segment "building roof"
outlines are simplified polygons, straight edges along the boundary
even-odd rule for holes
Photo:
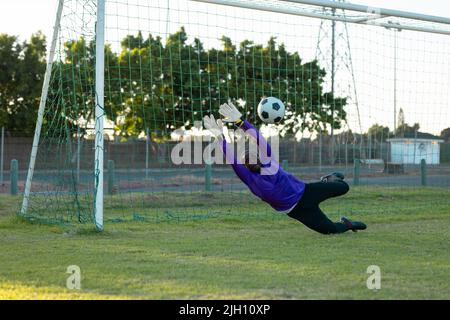
[[[436,142],[443,143],[444,141],[441,137],[433,135],[433,134],[421,132],[417,132],[417,134],[411,133],[405,133],[403,137],[394,137],[386,140],[389,142],[405,142],[410,143],[411,140],[414,140],[422,142],[428,142],[426,141],[432,142]]]
[[[434,135],[429,133],[417,131],[417,136],[413,133],[411,132],[405,133],[403,137],[394,137],[396,138],[415,139],[415,138],[420,139],[441,140],[441,137],[437,136]]]

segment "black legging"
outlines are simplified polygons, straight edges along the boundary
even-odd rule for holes
[[[311,229],[324,234],[329,234],[342,233],[348,231],[349,229],[347,225],[340,222],[334,223],[323,213],[319,207],[320,203],[330,198],[340,196],[345,194],[349,191],[349,187],[347,183],[343,181],[337,182],[319,182],[306,184],[305,193],[298,203],[288,215],[289,216],[299,221]]]

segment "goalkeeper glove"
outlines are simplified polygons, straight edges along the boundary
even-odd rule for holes
[[[231,103],[227,104],[220,105],[219,112],[223,117],[224,115],[224,121],[230,123],[234,123],[239,126],[241,126],[243,122],[242,115],[236,107]]]
[[[213,115],[209,115],[211,116],[205,116],[204,119],[204,125],[206,129],[210,131],[213,136],[217,138],[223,137],[223,124],[221,120],[220,119],[216,121]]]

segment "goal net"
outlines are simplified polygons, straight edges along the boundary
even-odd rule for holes
[[[44,86],[44,91],[21,214],[29,219],[53,223],[95,223],[100,230],[104,221],[150,220],[155,221],[204,219],[210,217],[238,215],[242,217],[276,219],[269,207],[260,205],[227,165],[198,163],[178,165],[171,159],[173,148],[181,141],[201,141],[200,146],[206,145],[208,133],[200,126],[204,115],[217,114],[220,104],[230,101],[236,104],[245,116],[267,136],[279,133],[279,158],[284,167],[306,181],[314,181],[327,172],[342,171],[353,184],[376,186],[406,186],[419,188],[424,184],[449,187],[450,183],[450,150],[445,129],[450,126],[450,19],[356,6],[340,1],[147,0],[60,0],[52,51],[48,74],[48,87]],[[263,125],[255,109],[262,97],[277,96],[287,105],[286,119],[279,125]]]

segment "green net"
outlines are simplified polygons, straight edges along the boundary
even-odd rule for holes
[[[217,115],[220,104],[231,101],[237,105],[248,120],[260,128],[264,135],[280,134],[280,158],[285,168],[306,181],[314,181],[327,172],[342,171],[351,183],[360,185],[421,187],[425,185],[448,188],[450,184],[450,149],[443,130],[450,125],[450,36],[334,22],[296,15],[183,0],[107,0],[106,4],[105,93],[105,221],[180,221],[229,216],[276,219],[278,215],[250,194],[227,165],[175,165],[171,158],[172,149],[181,141],[196,141],[208,134],[198,123],[208,114]],[[95,144],[95,102],[95,27],[97,16],[96,0],[66,0],[64,5],[36,165],[26,218],[54,223],[93,222]],[[287,105],[286,119],[279,125],[264,125],[255,111],[262,97],[277,96]],[[284,1],[250,1],[294,12],[302,8]]]

